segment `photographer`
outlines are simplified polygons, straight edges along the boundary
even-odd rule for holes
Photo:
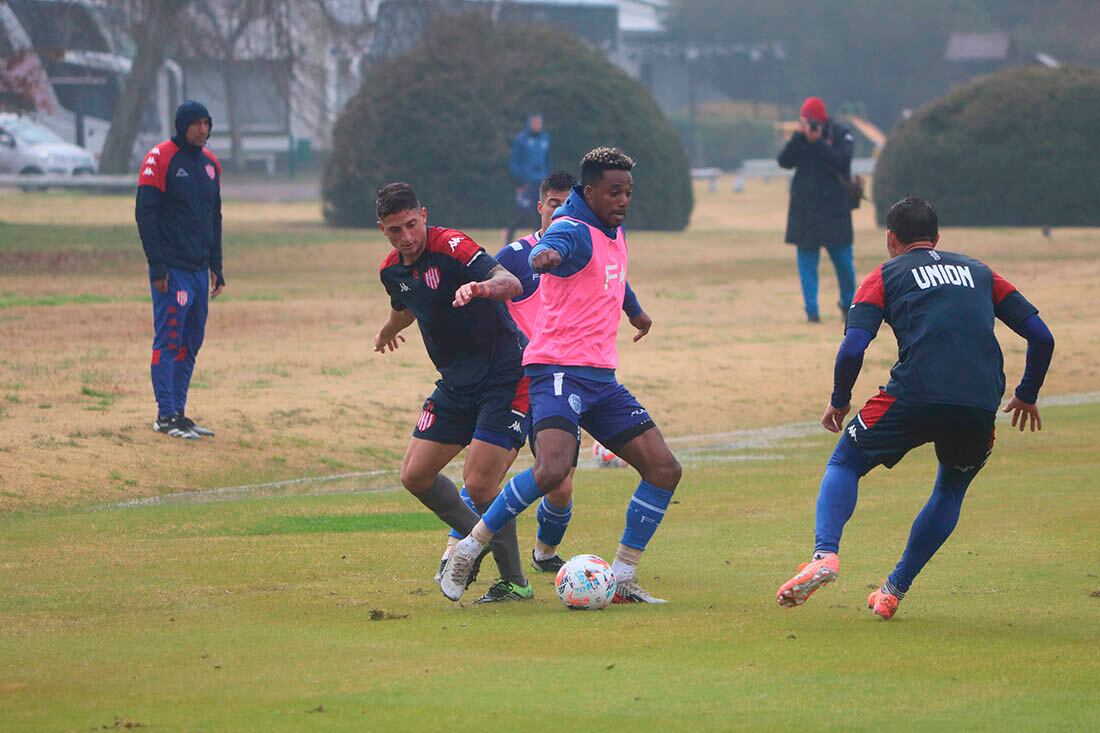
[[[849,185],[854,139],[850,131],[829,118],[823,101],[817,97],[808,97],[803,104],[797,129],[778,156],[778,164],[785,169],[795,169],[791,187],[785,242],[797,246],[797,259],[807,319],[812,323],[821,322],[818,307],[818,268],[820,248],[825,247],[835,268],[840,292],[839,309],[845,317],[855,292],[855,276],[853,260],[853,234]]]

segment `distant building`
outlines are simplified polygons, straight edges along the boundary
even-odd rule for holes
[[[990,73],[1018,61],[1015,46],[1009,34],[1005,32],[972,33],[954,32],[949,35],[945,51],[945,58],[948,63],[949,83],[953,86],[963,82],[976,75]]]

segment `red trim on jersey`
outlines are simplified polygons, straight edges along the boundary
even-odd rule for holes
[[[222,171],[220,162],[214,153],[208,149],[204,147],[202,151],[206,157],[212,161],[216,169],[219,186],[220,188],[220,180]]]
[[[992,297],[994,305],[999,305],[1006,297],[1017,290],[1014,285],[999,275],[991,270],[993,281]]]
[[[138,176],[138,186],[153,186],[163,193],[166,189],[166,181],[167,171],[173,157],[179,149],[173,141],[167,140],[155,146],[143,157]]]
[[[483,251],[482,247],[461,231],[442,227],[428,227],[427,248],[430,251],[445,254],[457,260],[463,265],[467,265],[476,257],[478,253]]]
[[[872,428],[890,408],[895,403],[896,398],[888,394],[884,391],[880,390],[879,394],[871,398],[857,414],[867,429]]]
[[[530,404],[529,390],[530,386],[530,378],[524,375],[518,382],[515,397],[511,404],[511,409],[520,411],[526,414],[529,412]]]
[[[186,358],[187,352],[187,348],[184,346],[180,346],[176,355],[173,361],[182,361]]]
[[[160,363],[161,349],[154,349],[152,352],[151,365],[157,365]]]
[[[399,251],[395,248],[386,256],[380,266],[380,272],[399,263]]]
[[[885,301],[884,286],[882,276],[882,266],[880,265],[867,275],[856,292],[853,300],[853,304],[862,303],[867,303],[875,306],[881,309],[885,310]]]

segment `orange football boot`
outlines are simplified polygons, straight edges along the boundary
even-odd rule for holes
[[[890,593],[884,592],[881,588],[869,594],[867,601],[869,607],[872,611],[874,615],[884,620],[890,620],[896,612],[901,599]]]
[[[817,590],[826,584],[834,582],[839,574],[839,558],[834,552],[825,555],[820,559],[801,564],[798,573],[778,589],[776,598],[778,605],[786,607],[796,607],[801,605]]]

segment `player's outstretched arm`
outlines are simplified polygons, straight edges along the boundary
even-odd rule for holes
[[[1029,423],[1031,432],[1042,429],[1042,421],[1037,407],[1038,395],[1044,381],[1054,350],[1054,338],[1049,329],[1036,312],[1019,323],[1010,317],[1003,320],[1018,334],[1026,339],[1028,344],[1024,374],[1010,401],[1002,410],[1006,413],[1012,413],[1012,426],[1023,432]]]
[[[843,427],[843,422],[850,409],[851,392],[861,370],[865,352],[873,337],[871,333],[859,327],[849,327],[838,351],[834,367],[834,389],[820,423],[831,432],[838,433]]]
[[[388,350],[392,352],[398,348],[400,342],[404,342],[405,338],[399,333],[415,321],[415,315],[409,310],[396,310],[392,309],[389,318],[376,335],[374,341],[374,351],[384,353]]]
[[[463,307],[476,298],[483,298],[491,300],[504,301],[522,294],[522,287],[519,281],[514,275],[501,265],[497,264],[488,272],[489,276],[486,280],[479,282],[470,282],[461,286],[456,290],[453,302],[454,307]]]

